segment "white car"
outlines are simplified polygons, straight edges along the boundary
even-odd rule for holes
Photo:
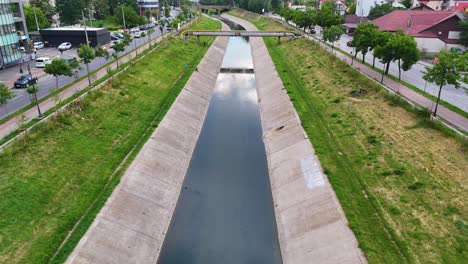
[[[37,68],[44,68],[47,64],[51,63],[52,60],[50,58],[46,57],[41,57],[36,59],[36,63],[35,64]]]
[[[44,43],[42,42],[34,42],[33,45],[34,49],[40,49],[44,48]]]
[[[134,38],[140,38],[141,36],[141,31],[138,31],[134,33]]]
[[[58,50],[61,51],[62,51],[66,50],[71,49],[72,46],[70,42],[63,42],[65,43],[61,43],[58,47]]]

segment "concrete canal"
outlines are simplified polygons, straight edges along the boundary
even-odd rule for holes
[[[197,263],[236,263],[282,263],[281,259],[264,145],[262,139],[262,133],[254,74],[250,73],[253,67],[250,45],[247,38],[234,37],[229,40],[223,63],[223,69],[219,75],[199,139],[195,148],[176,208],[158,260],[158,264]],[[247,69],[232,73],[228,69]]]

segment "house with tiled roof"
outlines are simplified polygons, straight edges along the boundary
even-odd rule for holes
[[[461,12],[455,11],[440,11],[404,10],[396,10],[388,14],[378,18],[372,21],[381,31],[394,32],[401,30],[409,35],[414,37],[420,50],[425,53],[435,53],[442,49],[458,49],[465,50],[465,47],[459,44],[460,34],[462,29],[459,24],[460,20],[466,19]]]

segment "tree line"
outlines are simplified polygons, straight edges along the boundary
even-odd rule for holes
[[[125,15],[125,22],[130,27],[145,24],[151,17],[160,18],[163,14],[166,18],[170,16],[170,9],[169,4],[173,2],[166,0],[160,1],[161,9],[147,10],[144,14],[140,14],[140,11],[137,6],[137,1],[133,0],[56,0],[55,7],[51,5],[48,0],[30,0],[28,5],[24,6],[25,15],[27,27],[29,31],[36,31],[37,27],[41,28],[48,28],[53,22],[54,15],[58,15],[62,25],[72,25],[81,21],[83,13],[86,19],[107,20],[111,21],[119,25],[123,25],[122,11]],[[174,1],[182,7],[187,7],[191,5],[189,0]],[[37,17],[38,23],[36,24],[35,16]]]

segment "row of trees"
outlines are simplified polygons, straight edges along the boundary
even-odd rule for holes
[[[307,8],[306,11],[295,10],[288,8],[281,9],[280,14],[287,22],[291,21],[304,30],[314,25],[318,25],[323,28],[327,28],[335,25],[339,25],[343,23],[343,18],[341,15],[334,13],[334,3],[327,2],[322,4],[320,9]]]
[[[401,79],[401,70],[407,71],[419,60],[420,54],[416,42],[414,38],[400,31],[393,34],[387,32],[379,31],[377,26],[371,23],[364,23],[359,24],[353,35],[353,39],[352,43],[355,48],[354,58],[358,54],[356,53],[361,52],[363,61],[365,61],[366,53],[373,52],[373,60],[372,67],[375,67],[375,59],[377,58],[386,66],[383,74],[388,74],[389,68],[391,62],[398,62],[399,74],[398,78]]]
[[[140,14],[140,11],[137,6],[137,1],[133,0],[56,0],[56,6],[54,7],[50,4],[48,0],[30,0],[28,5],[25,6],[25,14],[28,30],[35,31],[37,27],[42,28],[46,28],[50,26],[53,21],[54,14],[58,14],[62,24],[75,24],[82,19],[82,10],[87,19],[104,19],[112,21],[119,25],[123,25],[122,6],[125,17],[125,22],[129,27],[144,24],[152,17],[159,19],[163,14],[166,18],[170,16],[170,3],[179,4],[183,7],[187,7],[191,5],[190,0],[180,0],[173,2],[168,0],[160,1],[161,10],[147,10],[144,14]],[[38,19],[38,26],[35,22],[34,12]]]

